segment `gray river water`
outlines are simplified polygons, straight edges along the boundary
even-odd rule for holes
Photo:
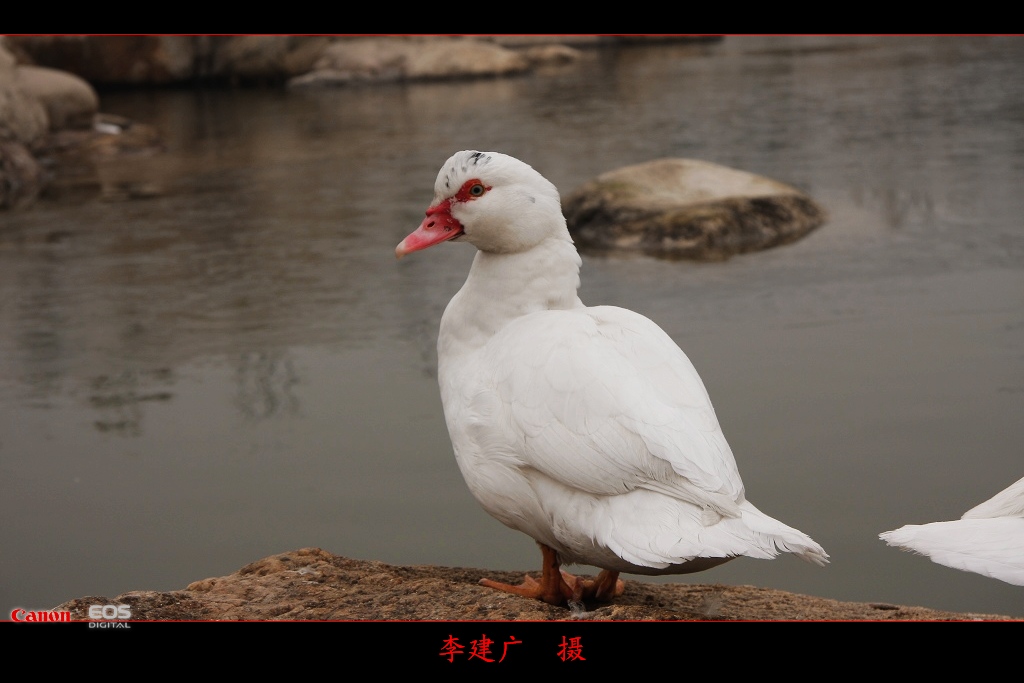
[[[1024,616],[1024,588],[943,567],[884,545],[876,534],[903,524],[953,519],[1024,475],[1024,43],[1016,37],[735,37],[699,46],[667,44],[592,51],[579,63],[519,78],[295,92],[268,90],[190,90],[101,93],[101,110],[158,126],[167,141],[166,153],[103,165],[104,195],[44,203],[0,217],[0,607],[47,608],[74,597],[184,588],[192,580],[227,574],[263,556],[311,545],[356,559],[536,571],[541,558],[532,540],[493,521],[470,497],[451,454],[436,384],[435,339],[442,309],[466,277],[473,248],[451,243],[396,262],[392,249],[422,219],[439,165],[454,151],[467,148],[508,152],[534,166],[566,193],[603,171],[663,156],[698,158],[769,176],[805,190],[829,211],[829,222],[796,244],[719,263],[668,262],[641,256],[584,255],[582,300],[632,308],[656,320],[686,351],[706,383],[753,503],[822,543],[833,559],[824,569],[785,556],[769,562],[745,558],[672,581],[758,585],[836,599]],[[149,199],[114,201],[121,190],[139,184],[160,189]]]

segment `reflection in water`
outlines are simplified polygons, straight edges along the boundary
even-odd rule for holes
[[[262,419],[281,414],[294,414],[299,408],[298,399],[293,389],[299,382],[299,378],[291,361],[285,352],[252,352],[244,354],[239,358],[236,379],[238,389],[237,406],[247,418]]]
[[[155,387],[172,383],[173,371],[166,369],[158,369],[154,371],[135,372],[126,371],[115,377],[101,376],[92,379],[90,383],[91,392],[88,399],[89,403],[101,414],[94,422],[96,429],[102,432],[110,432],[127,436],[138,436],[142,435],[143,407],[145,403],[155,401],[171,401],[175,395],[170,391],[155,390]]]
[[[394,260],[393,247],[419,223],[429,202],[438,164],[459,148],[494,149],[527,160],[566,193],[606,170],[666,156],[698,158],[773,177],[808,192],[829,210],[829,223],[794,245],[717,264],[668,263],[643,257],[584,254],[582,300],[629,307],[653,318],[687,350],[707,385],[750,492],[767,512],[811,534],[835,559],[825,571],[784,562],[733,562],[691,580],[763,585],[828,597],[1024,615],[1019,594],[983,577],[962,575],[883,546],[876,533],[902,524],[946,519],[1021,477],[1024,346],[1024,196],[1024,40],[1017,38],[732,38],[700,46],[662,45],[590,51],[582,62],[519,78],[295,92],[187,90],[101,93],[103,110],[154,125],[165,134],[166,153],[100,165],[105,192],[0,215],[0,517],[0,606],[49,607],[74,596],[181,587],[198,578],[225,574],[267,554],[311,545],[366,559],[517,570],[529,567],[536,549],[483,514],[466,490],[452,457],[436,387],[435,339],[440,315],[468,272],[472,249],[455,243],[423,259]],[[135,187],[160,188],[159,196],[125,201]]]
[[[853,188],[851,198],[858,207],[877,213],[884,219],[883,227],[896,231],[911,225],[920,226],[935,225],[936,213],[933,198],[926,192],[914,190],[903,192],[897,188],[889,187],[876,189],[862,188]]]

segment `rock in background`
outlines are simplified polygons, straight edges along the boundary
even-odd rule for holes
[[[156,152],[162,149],[160,137],[154,127],[103,114],[99,111],[100,99],[94,87],[83,77],[62,69],[34,64],[30,56],[7,36],[0,36],[0,210],[31,206],[38,198],[80,194],[93,197],[102,193],[96,166],[97,159],[127,154]]]
[[[20,52],[22,60],[74,74],[97,86],[161,86],[211,81],[235,85],[289,83],[302,76],[296,86],[504,76],[528,72],[542,64],[574,62],[585,48],[655,42],[711,42],[723,39],[717,35],[680,35],[656,36],[542,35],[453,36],[269,35],[229,36],[193,35],[155,35],[5,36],[10,49]]]
[[[310,72],[289,82],[290,87],[334,86],[358,83],[439,80],[517,75],[527,73],[534,64],[518,51],[506,48],[491,42],[468,38],[390,38],[379,38],[360,38],[335,41],[326,46]]]
[[[95,87],[162,87],[200,84],[313,88],[522,76],[549,65],[569,65],[581,59],[589,47],[647,42],[720,40],[717,36],[295,36],[264,35],[244,36],[0,36],[0,209],[28,205],[43,193],[48,197],[100,196],[105,199],[132,199],[161,193],[153,183],[103,183],[96,168],[97,160],[126,155],[158,153],[162,148],[159,132],[147,125],[102,115]],[[769,179],[695,160],[665,159],[611,171],[586,184],[562,202],[571,233],[581,248],[637,251],[668,258],[721,260],[736,254],[769,248],[797,240],[826,221],[825,211],[800,191]]]
[[[160,86],[201,82],[216,82],[238,85],[286,83],[303,76],[297,85],[375,82],[502,76],[526,72],[543,63],[570,61],[578,57],[578,48],[617,42],[617,38],[594,36],[278,36],[85,36],[6,36],[9,45],[33,63],[72,73],[97,86]]]
[[[5,48],[0,38],[0,209],[22,206],[32,203],[38,195],[44,184],[43,168],[29,149],[46,135],[50,126],[49,119],[45,105],[35,96],[26,90],[18,78],[18,66],[15,56]]]
[[[96,85],[164,85],[193,79],[203,49],[212,38],[199,36],[5,36],[10,49],[16,49],[32,63],[68,72]]]
[[[315,36],[263,35],[235,36],[193,35],[0,35],[0,209],[30,206],[38,197],[94,197],[121,199],[154,196],[161,189],[145,183],[110,190],[95,168],[97,159],[121,155],[150,154],[163,150],[159,132],[147,125],[103,115],[95,88],[181,87],[202,84],[220,86],[333,87],[381,83],[507,77],[528,74],[544,66],[570,64],[580,59],[585,48],[640,42],[702,42],[720,40],[720,36],[498,36]]]
[[[765,177],[699,160],[677,158],[656,160],[609,171],[586,183],[563,199],[563,208],[571,235],[581,249],[634,251],[665,258],[712,261],[726,259],[733,255],[766,249],[798,240],[826,221],[826,212],[809,197],[795,188]]]

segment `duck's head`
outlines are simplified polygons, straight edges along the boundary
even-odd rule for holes
[[[467,241],[482,251],[494,253],[514,253],[528,250],[549,237],[558,236],[569,240],[557,188],[530,166],[515,158],[501,153],[464,150],[451,156],[441,168],[436,179],[434,197],[420,226],[396,247],[396,258],[447,241]]]

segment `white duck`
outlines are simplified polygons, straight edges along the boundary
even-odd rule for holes
[[[879,535],[888,545],[929,557],[932,561],[945,566],[994,578],[1011,584],[1024,586],[1024,477],[993,497],[969,510],[958,520],[931,523],[920,525],[906,525]]]
[[[619,572],[647,575],[681,574],[705,570],[739,556],[769,559],[788,551],[818,566],[828,563],[824,549],[805,534],[765,514],[747,501],[737,466],[700,377],[684,353],[658,325],[633,311],[608,306],[586,307],[577,296],[581,260],[570,237],[555,186],[519,159],[495,152],[460,151],[447,160],[436,178],[434,199],[422,224],[396,247],[397,258],[448,240],[469,242],[478,249],[464,287],[452,298],[441,320],[438,344],[439,383],[446,421],[460,470],[477,501],[497,520],[536,539],[543,554],[542,577],[516,586],[483,579],[481,584],[555,604],[586,598],[608,600],[624,590]],[[584,581],[560,570],[562,564],[586,564],[603,569],[596,579]]]

